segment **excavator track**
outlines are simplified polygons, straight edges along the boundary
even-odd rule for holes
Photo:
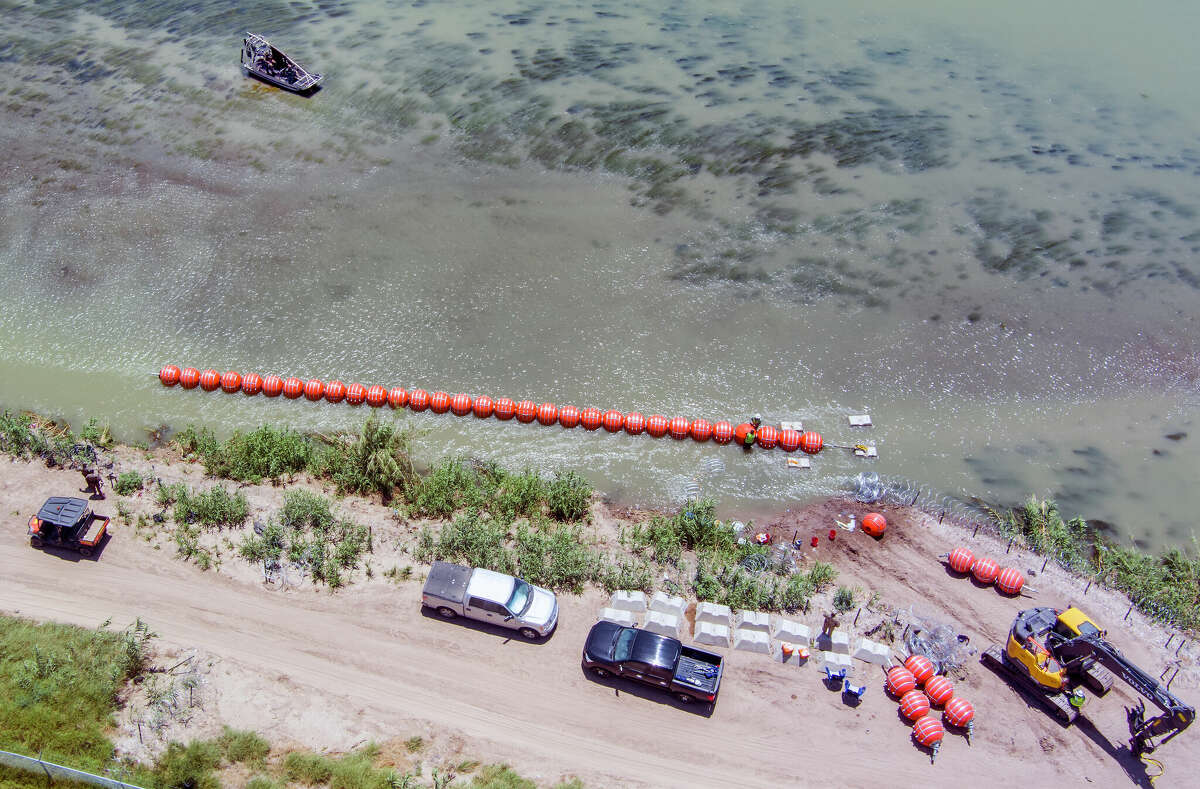
[[[994,645],[983,652],[980,659],[983,664],[1006,677],[1010,682],[1033,697],[1065,726],[1069,726],[1077,716],[1078,712],[1068,701],[1065,694],[1060,692],[1048,692],[1021,670],[1015,667],[1008,661],[999,645]]]

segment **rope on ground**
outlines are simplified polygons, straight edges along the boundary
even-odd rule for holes
[[[1156,779],[1165,774],[1165,768],[1162,762],[1149,756],[1147,753],[1140,756],[1141,761],[1148,767],[1156,767],[1159,771],[1155,774],[1147,774],[1149,783],[1153,786]]]

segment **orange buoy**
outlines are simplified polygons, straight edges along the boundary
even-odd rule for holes
[[[339,380],[332,380],[325,387],[325,397],[328,402],[336,404],[346,398],[347,392],[347,388],[345,384]]]
[[[176,366],[172,364],[168,364],[160,369],[158,376],[162,384],[169,387],[177,384],[180,379],[180,369]]]
[[[765,449],[772,449],[776,447],[778,443],[778,436],[779,432],[777,428],[767,425],[762,425],[757,432],[757,441],[758,445]]]
[[[712,436],[714,441],[719,444],[727,444],[734,438],[734,429],[731,423],[724,421],[719,421],[712,426]]]
[[[383,406],[387,401],[387,391],[381,385],[373,385],[367,389],[366,398],[367,405],[377,408]]]
[[[263,378],[254,372],[243,375],[241,389],[244,394],[248,396],[253,396],[259,394],[263,389]]]
[[[501,397],[496,400],[494,406],[494,415],[498,420],[506,421],[510,419],[514,416],[516,407],[514,401],[506,397]]]
[[[917,720],[913,727],[913,736],[919,744],[932,750],[931,763],[936,759],[937,753],[945,733],[942,724],[936,718],[927,715]]]
[[[679,440],[686,438],[688,436],[690,427],[690,420],[682,417],[673,417],[668,424],[668,431],[672,438]]]
[[[578,426],[580,421],[580,412],[578,408],[572,405],[560,407],[558,416],[559,422],[563,428],[569,429]]]
[[[464,416],[472,412],[473,403],[471,397],[464,393],[457,393],[450,398],[450,409],[451,413],[457,416]]]
[[[623,413],[615,409],[611,409],[603,413],[602,424],[605,430],[609,432],[619,432],[624,426],[625,417]]]
[[[478,418],[487,418],[492,415],[494,408],[494,401],[488,395],[481,395],[474,399],[473,410],[474,415]]]
[[[305,386],[304,382],[295,377],[289,377],[284,382],[282,392],[284,396],[289,399],[295,399],[299,397],[303,394]]]
[[[973,720],[975,712],[970,702],[961,697],[955,696],[945,705],[944,718],[947,723],[957,728],[963,728],[967,729],[968,742],[973,731]]]
[[[693,439],[698,442],[704,442],[709,440],[712,435],[712,425],[708,420],[701,418],[692,421],[690,429],[690,434]]]
[[[790,428],[780,430],[778,439],[779,447],[786,452],[792,452],[799,448],[801,441],[801,432]]]
[[[305,383],[303,389],[305,397],[311,401],[320,401],[324,396],[325,390],[324,383],[320,380],[314,378]]]
[[[971,567],[971,574],[980,582],[986,584],[991,584],[996,578],[999,571],[999,567],[996,561],[985,557],[976,558]]]
[[[661,415],[656,414],[649,417],[646,422],[646,432],[653,437],[658,438],[666,434],[668,427],[668,421],[666,417]]]
[[[430,410],[437,414],[444,414],[450,409],[450,396],[446,392],[438,390],[430,395],[429,406]]]
[[[179,381],[181,386],[185,389],[193,389],[199,384],[200,372],[195,368],[191,367],[187,367],[181,370]]]
[[[263,393],[265,396],[273,398],[279,396],[283,391],[285,384],[282,378],[273,374],[269,374],[263,378],[262,385]]]
[[[912,673],[908,669],[901,666],[895,666],[888,671],[886,677],[885,688],[889,693],[898,698],[915,689],[917,685],[916,680]]]
[[[1003,593],[1009,595],[1016,595],[1020,594],[1025,582],[1024,576],[1016,568],[1010,567],[1006,567],[1001,570],[998,575],[995,582],[998,589]]]
[[[965,574],[969,572],[975,560],[973,552],[966,548],[962,547],[957,547],[950,552],[948,559],[948,564],[953,571],[961,574]]]
[[[349,405],[356,406],[360,405],[365,401],[367,390],[365,386],[359,383],[351,383],[346,388],[346,401]]]
[[[820,452],[823,446],[823,439],[821,435],[814,431],[804,431],[800,437],[800,449],[807,454],[816,454]]]
[[[939,674],[929,678],[925,685],[924,689],[930,700],[934,705],[943,706],[953,698],[954,694],[954,686],[952,682],[943,675]]]
[[[418,389],[411,392],[409,398],[409,408],[416,412],[422,412],[428,408],[430,399],[428,392],[422,389]]]
[[[392,387],[388,393],[388,404],[393,409],[401,408],[407,405],[409,396],[407,390],[403,387]]]
[[[646,425],[646,418],[639,412],[634,411],[626,415],[624,421],[624,428],[627,433],[631,435],[638,435],[645,431]]]
[[[240,373],[230,370],[222,374],[220,383],[222,391],[226,393],[235,393],[241,390],[242,377]]]
[[[929,698],[922,692],[914,689],[905,693],[900,700],[900,712],[907,718],[914,721],[930,712],[931,707]]]
[[[545,402],[537,407],[536,416],[539,423],[546,426],[552,425],[558,421],[558,410],[554,403],[549,402]]]
[[[881,537],[885,532],[887,525],[886,519],[881,514],[872,512],[864,516],[861,523],[863,531],[870,536],[875,537]]]
[[[220,386],[221,378],[220,374],[214,369],[207,369],[201,373],[199,381],[201,388],[205,391],[210,392],[215,390]]]
[[[532,422],[536,418],[537,406],[533,401],[527,399],[521,401],[516,404],[515,411],[516,417],[519,422],[526,423]]]
[[[936,672],[936,668],[930,659],[924,655],[914,654],[908,657],[904,663],[905,668],[911,672],[918,685],[924,686],[928,680],[934,676]]]
[[[580,411],[580,422],[586,430],[595,430],[599,428],[603,421],[603,414],[598,408],[590,407],[586,407]]]
[[[738,424],[734,429],[734,439],[737,444],[741,446],[746,446],[753,442],[751,438],[749,443],[746,439],[754,434],[754,428],[749,422]]]

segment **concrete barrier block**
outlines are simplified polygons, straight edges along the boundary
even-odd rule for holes
[[[757,630],[745,630],[740,628],[735,631],[734,638],[734,649],[765,654],[771,654],[768,633]]]
[[[722,626],[729,630],[732,626],[732,612],[729,606],[708,602],[699,602],[696,607],[695,619],[697,626],[701,623],[709,623]]]
[[[882,665],[886,665],[891,662],[890,655],[890,649],[884,644],[875,642],[865,638],[860,638],[853,653],[853,657],[862,661]]]
[[[658,612],[676,616],[682,619],[688,603],[680,596],[672,596],[660,591],[655,593],[649,604],[649,610],[653,612]]]
[[[770,615],[764,612],[746,611],[741,611],[736,629],[743,630],[751,630],[769,634],[770,630]]]
[[[633,613],[629,611],[608,607],[603,610],[598,618],[602,621],[609,621],[624,626],[636,626],[636,619]]]
[[[846,669],[847,677],[853,672],[853,662],[849,655],[833,652],[826,651],[821,654],[821,664],[822,670],[827,667],[835,671],[839,669]]]
[[[697,643],[723,647],[729,647],[731,642],[731,631],[728,626],[711,622],[696,622],[694,641]]]
[[[849,636],[847,632],[842,630],[836,630],[830,635],[831,651],[849,656],[850,650]]]
[[[643,629],[655,633],[673,638],[679,638],[681,629],[682,617],[658,611],[651,611],[647,616]]]
[[[812,645],[812,631],[810,627],[801,623],[790,620],[782,619],[777,624],[774,636],[778,640],[806,646]]]
[[[610,602],[610,607],[615,609],[628,611],[638,613],[646,611],[647,607],[646,594],[641,591],[634,591],[618,590],[613,593]]]

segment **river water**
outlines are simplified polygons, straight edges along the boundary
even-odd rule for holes
[[[806,470],[787,467],[784,453],[411,413],[426,460],[457,453],[546,469],[579,468],[614,502],[669,505],[696,491],[716,497],[727,514],[764,513],[843,488],[860,470],[909,481],[933,494],[1013,504],[1035,492],[1148,547],[1189,543],[1200,502],[1200,352],[1200,216],[1200,58],[1190,40],[1200,12],[1182,1],[972,4],[951,2],[719,3],[261,2],[2,2],[3,113],[0,117],[0,403],[76,420],[104,414],[120,437],[141,441],[147,428],[201,421],[228,431],[273,421],[321,431],[355,426],[362,409],[163,389],[152,375],[163,363],[268,372],[712,419],[799,420],[834,444],[874,443],[877,461],[826,448]],[[263,34],[327,80],[313,97],[296,97],[242,75],[237,57],[244,30]],[[847,414],[870,413],[874,427],[850,429]]]

